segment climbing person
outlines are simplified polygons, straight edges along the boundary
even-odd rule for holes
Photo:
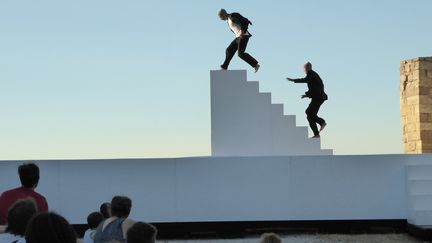
[[[235,38],[226,49],[226,55],[224,63],[220,66],[222,70],[228,69],[229,64],[234,55],[237,50],[238,56],[254,68],[255,73],[259,70],[260,66],[257,60],[255,59],[249,54],[245,52],[249,39],[252,35],[249,33],[248,28],[249,24],[252,25],[252,24],[249,20],[238,13],[227,13],[226,9],[221,9],[218,13],[219,18],[224,21],[227,21],[231,31],[235,34]]]
[[[306,74],[306,77],[297,79],[288,78],[286,79],[295,83],[307,83],[308,87],[308,91],[300,98],[310,98],[311,102],[305,112],[310,126],[314,134],[313,138],[320,138],[320,132],[325,128],[327,124],[325,120],[317,115],[321,106],[328,98],[327,94],[324,91],[324,85],[322,80],[318,74],[312,68],[312,64],[308,61],[304,66],[304,70]],[[317,125],[317,124],[321,125],[319,131]]]

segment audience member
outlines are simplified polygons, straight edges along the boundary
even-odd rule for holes
[[[100,223],[104,220],[104,216],[99,212],[94,212],[87,216],[87,221],[89,228],[85,233],[83,239],[83,243],[94,243],[94,237],[97,229]]]
[[[75,231],[66,219],[59,215],[54,213],[41,213],[33,218],[28,225],[25,238],[27,243],[76,243],[77,239]]]
[[[277,234],[273,233],[265,233],[263,234],[262,234],[261,238],[260,243],[282,243],[282,241],[281,239]]]
[[[132,202],[130,198],[121,196],[114,196],[111,202],[111,217],[103,221],[99,226],[96,232],[94,242],[97,243],[103,243],[113,241],[126,242],[126,234],[135,222],[129,219],[128,219],[132,206]]]
[[[0,243],[24,243],[26,239],[24,239],[27,226],[30,220],[37,212],[35,203],[33,199],[20,199],[13,204],[9,209],[7,214],[8,224],[6,228],[6,234],[0,234]]]
[[[155,243],[156,240],[157,230],[153,225],[142,222],[137,222],[128,230],[127,235],[127,243]]]
[[[20,199],[33,198],[35,201],[39,212],[48,212],[48,205],[45,197],[38,193],[34,191],[38,184],[39,180],[39,169],[37,165],[33,163],[19,165],[18,172],[19,176],[22,186],[5,192],[1,194],[0,199],[0,225],[4,225],[7,224],[7,217],[8,210],[16,201]]]
[[[106,219],[111,217],[111,204],[112,203],[107,202],[103,203],[100,207],[100,212],[104,217]]]

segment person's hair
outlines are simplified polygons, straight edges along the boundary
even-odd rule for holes
[[[222,18],[227,16],[228,14],[226,10],[222,8],[222,10],[221,8],[218,12],[219,19],[220,17],[222,20]]]
[[[157,231],[156,227],[153,226],[153,225],[142,222],[136,222],[127,232],[127,242],[130,243],[154,243],[156,239]]]
[[[36,204],[34,199],[22,199],[16,201],[9,209],[7,215],[7,225],[6,232],[15,235],[24,236],[28,224],[31,219],[37,212]]]
[[[261,235],[260,243],[281,243],[282,241],[281,239],[277,234],[273,233],[265,233]]]
[[[66,219],[59,215],[54,213],[41,213],[33,218],[28,225],[25,238],[27,243],[77,243],[77,237],[75,231]]]
[[[100,213],[104,216],[102,217],[107,218],[111,217],[111,203],[107,202],[106,202],[102,204],[101,203],[100,209]]]
[[[114,196],[111,202],[111,215],[114,216],[121,218],[126,218],[129,216],[132,206],[132,202],[130,198],[123,196]]]
[[[87,218],[87,222],[90,229],[94,229],[98,227],[100,223],[104,220],[104,216],[99,212],[93,212],[89,214]]]
[[[38,184],[39,180],[39,168],[36,164],[32,163],[27,163],[29,164],[23,164],[19,166],[18,171],[18,172],[22,186],[26,187],[27,188],[32,188],[36,186]]]
[[[312,64],[309,62],[308,61],[305,65],[305,67],[310,68],[308,69],[312,69]]]

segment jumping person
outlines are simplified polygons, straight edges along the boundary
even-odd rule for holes
[[[218,13],[219,18],[224,21],[227,21],[231,31],[235,34],[235,38],[230,44],[226,50],[226,57],[224,63],[220,66],[222,70],[227,70],[228,66],[236,51],[238,51],[238,56],[254,68],[256,74],[260,67],[257,60],[252,57],[252,56],[245,52],[249,39],[252,35],[248,32],[248,28],[249,24],[253,25],[249,20],[238,13],[230,13],[229,15],[225,9],[221,9]]]
[[[321,106],[328,98],[327,94],[324,91],[324,85],[322,80],[318,74],[312,70],[312,64],[309,62],[303,66],[307,77],[298,79],[287,78],[287,80],[291,81],[295,83],[307,83],[308,87],[308,91],[300,98],[310,98],[311,102],[305,112],[310,126],[314,134],[313,138],[320,138],[320,132],[325,128],[327,124],[324,119],[318,116],[318,112]],[[320,124],[320,130],[318,130],[316,123]]]

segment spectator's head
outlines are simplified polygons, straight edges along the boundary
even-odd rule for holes
[[[111,203],[107,202],[103,203],[100,207],[100,210],[101,214],[105,217],[103,218],[107,218],[111,217]]]
[[[276,234],[274,233],[266,233],[261,236],[261,238],[260,243],[282,243],[282,242],[281,238]]]
[[[28,225],[25,238],[27,243],[76,243],[77,239],[76,234],[74,230],[67,220],[61,216],[54,213],[41,213],[33,218]]]
[[[153,225],[142,222],[136,222],[127,232],[127,242],[130,243],[155,243],[156,240],[157,230]]]
[[[27,163],[29,164],[23,164],[19,166],[18,171],[21,183],[23,187],[35,189],[38,184],[39,180],[39,168],[36,164],[32,163]]]
[[[123,218],[127,218],[129,215],[132,207],[132,203],[130,198],[122,196],[114,196],[111,202],[111,215],[116,217]]]
[[[304,64],[304,69],[306,73],[311,70],[312,70],[312,64],[310,62],[306,62],[308,63]]]
[[[226,10],[222,8],[222,9],[219,10],[218,13],[219,18],[224,21],[228,19],[228,14]]]
[[[37,212],[35,201],[32,199],[24,199],[16,201],[9,209],[7,215],[8,223],[7,227],[5,231],[11,234],[20,236],[24,236],[26,231],[27,226],[30,220]]]
[[[99,212],[94,212],[90,214],[89,214],[87,218],[87,222],[90,229],[96,229],[99,225],[104,219],[104,216]]]

